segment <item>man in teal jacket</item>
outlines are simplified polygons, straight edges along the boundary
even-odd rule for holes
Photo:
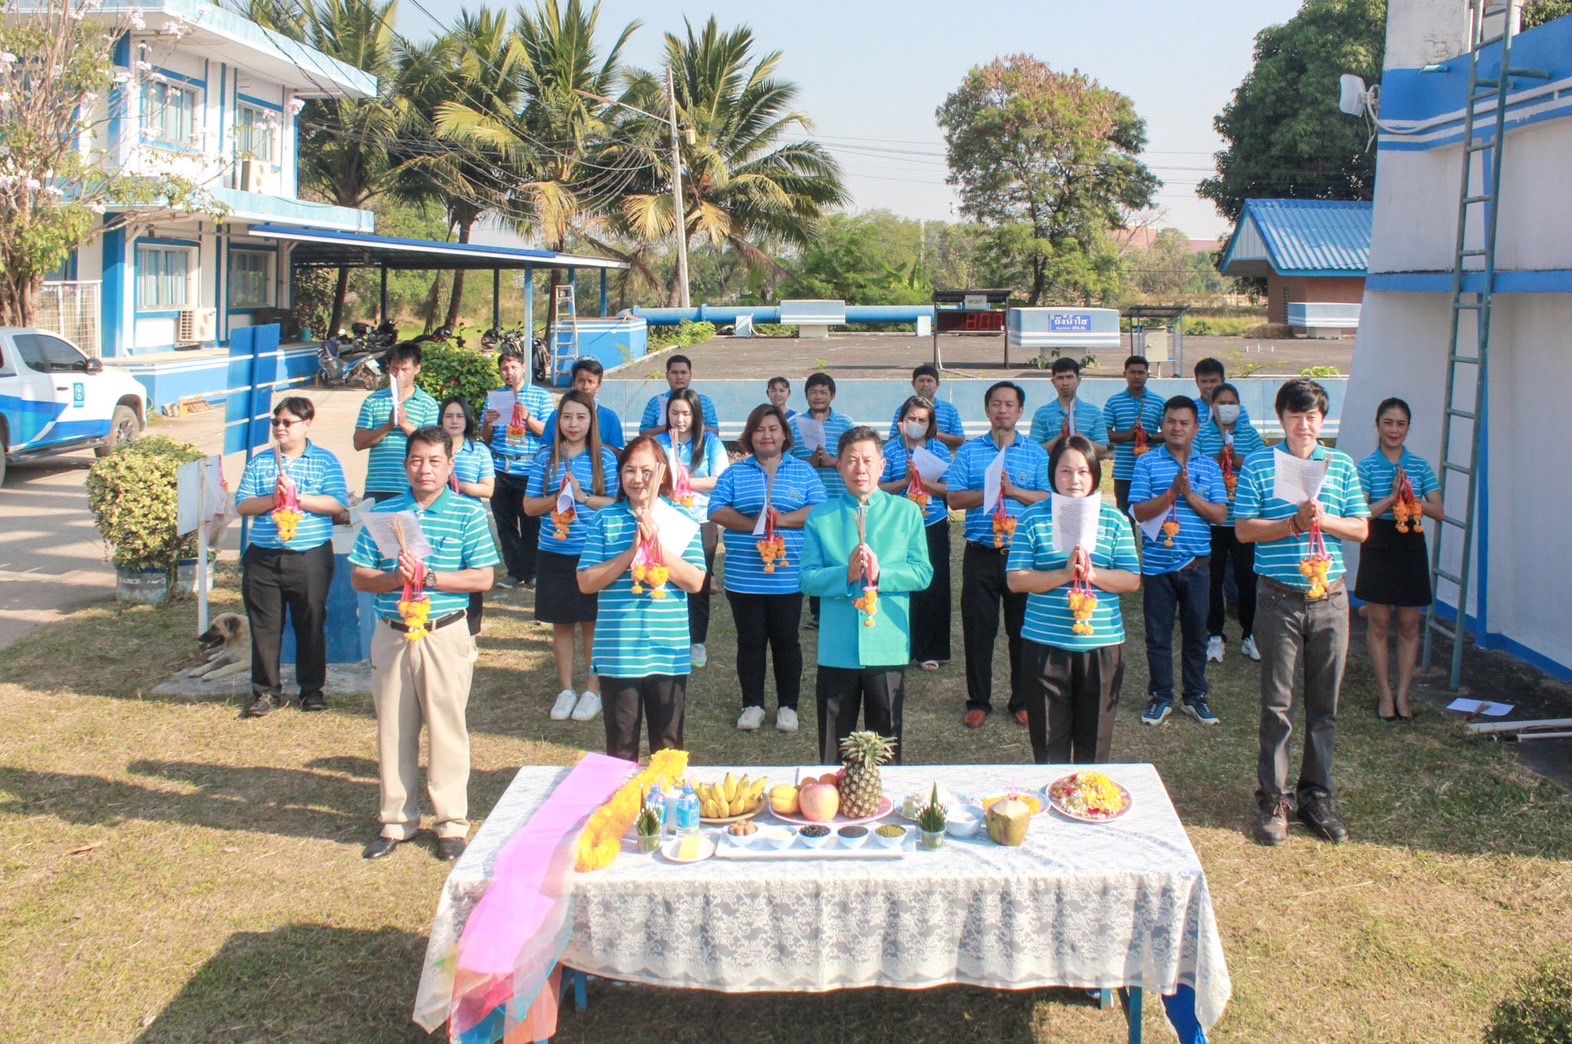
[[[911,500],[882,491],[877,485],[884,468],[882,441],[873,429],[862,425],[846,431],[839,440],[837,469],[847,491],[813,509],[806,522],[800,574],[802,593],[822,598],[816,690],[820,749],[824,764],[838,764],[840,742],[858,728],[859,713],[865,718],[865,728],[896,740],[895,762],[900,762],[905,669],[910,657],[909,594],[926,588],[932,577],[921,509]]]

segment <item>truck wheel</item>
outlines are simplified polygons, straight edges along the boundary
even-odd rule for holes
[[[6,474],[7,466],[7,460],[6,455],[8,451],[7,443],[3,431],[0,431],[0,486],[3,486]]]
[[[131,407],[124,405],[117,405],[112,415],[110,435],[106,436],[102,444],[95,449],[97,456],[104,457],[120,446],[127,445],[134,441],[140,433],[140,426],[136,413]]]

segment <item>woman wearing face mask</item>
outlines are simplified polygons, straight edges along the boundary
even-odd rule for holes
[[[1248,420],[1242,418],[1238,389],[1231,384],[1218,385],[1213,394],[1211,415],[1198,431],[1194,445],[1195,450],[1217,461],[1222,468],[1228,493],[1228,508],[1224,524],[1211,526],[1211,572],[1208,624],[1209,640],[1206,660],[1222,662],[1225,645],[1225,610],[1224,587],[1227,565],[1231,562],[1238,595],[1238,614],[1241,630],[1240,653],[1257,662],[1261,658],[1253,638],[1257,585],[1254,567],[1254,546],[1238,542],[1235,531],[1234,502],[1237,479],[1246,457],[1266,447],[1263,438]]]
[[[639,760],[641,724],[647,719],[650,754],[663,749],[682,749],[686,683],[690,670],[687,599],[705,584],[700,533],[694,531],[680,557],[662,547],[662,560],[670,575],[658,599],[646,580],[635,589],[633,568],[640,544],[660,539],[652,517],[657,501],[672,498],[672,476],[666,449],[649,436],[638,436],[623,451],[619,463],[620,490],[615,501],[589,523],[576,577],[581,593],[598,599],[597,625],[593,641],[592,672],[600,677],[605,708],[606,754],[632,761]]]
[[[1412,413],[1404,400],[1390,397],[1379,404],[1377,415],[1378,449],[1358,464],[1360,481],[1371,503],[1370,535],[1361,549],[1355,595],[1366,603],[1367,646],[1378,687],[1378,715],[1382,721],[1413,721],[1410,693],[1419,650],[1421,610],[1432,602],[1428,557],[1421,519],[1443,519],[1444,511],[1437,478],[1426,461],[1405,448]],[[1422,518],[1398,521],[1395,512],[1405,480],[1420,505]],[[1394,698],[1389,677],[1388,639],[1394,612],[1398,623],[1398,688]]]
[[[486,445],[476,439],[476,425],[467,400],[457,395],[443,401],[439,414],[442,429],[453,442],[453,468],[449,487],[458,494],[485,506],[493,494],[495,477],[493,457]],[[472,592],[467,613],[467,622],[472,641],[471,660],[478,658],[477,638],[480,633],[484,606],[484,592]]]
[[[1122,648],[1125,638],[1119,595],[1141,589],[1140,564],[1129,519],[1100,498],[1101,467],[1096,447],[1083,435],[1069,435],[1060,442],[1049,459],[1054,491],[1061,497],[1099,498],[1096,547],[1078,546],[1071,554],[1054,550],[1054,503],[1051,497],[1027,508],[1020,517],[1009,554],[1006,580],[1011,591],[1028,595],[1021,656],[1029,734],[1037,764],[1107,762],[1123,675]],[[1078,620],[1070,604],[1071,589],[1078,580],[1088,584],[1097,600],[1089,620]]]
[[[934,671],[951,658],[950,642],[951,622],[950,544],[948,510],[945,498],[948,488],[942,479],[929,481],[918,476],[929,499],[924,512],[924,525],[933,577],[927,588],[910,596],[911,655],[924,671]],[[910,396],[901,407],[897,419],[899,435],[888,442],[884,449],[886,467],[880,479],[880,488],[895,495],[910,495],[913,453],[921,447],[948,465],[952,455],[936,434],[936,410],[932,401],[920,396]]]
[[[718,527],[707,519],[709,496],[729,462],[724,444],[719,437],[707,431],[696,419],[702,418],[702,405],[697,393],[686,389],[671,393],[667,403],[667,429],[656,437],[675,476],[675,467],[686,469],[688,484],[692,491],[691,503],[682,505],[702,523],[701,532],[706,578],[704,586],[687,599],[692,666],[698,668],[707,665],[706,643],[711,607],[711,590],[708,574],[712,571],[718,539]]]

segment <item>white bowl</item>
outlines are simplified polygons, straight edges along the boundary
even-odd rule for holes
[[[963,805],[950,811],[946,825],[946,831],[952,838],[967,838],[976,834],[985,821],[985,811],[978,805]]]
[[[797,836],[804,845],[809,848],[819,848],[824,846],[832,837],[836,836],[834,830],[827,827],[823,828],[829,831],[820,837],[802,833],[808,828],[804,827],[798,829]]]
[[[727,842],[738,847],[747,848],[753,846],[755,842],[759,840],[763,831],[760,830],[745,834],[733,834],[728,831],[724,834]]]
[[[866,844],[871,834],[870,828],[866,826],[859,826],[855,828],[865,832],[856,836],[848,836],[842,831],[854,828],[846,827],[839,828],[834,835],[837,839],[839,847],[846,849],[856,849]]]
[[[904,827],[899,835],[887,836],[879,834],[876,829],[870,833],[873,843],[888,848],[896,848],[902,845],[909,834]]]
[[[795,832],[782,827],[770,826],[762,828],[753,836],[761,847],[776,850],[786,849],[792,843],[795,837]]]

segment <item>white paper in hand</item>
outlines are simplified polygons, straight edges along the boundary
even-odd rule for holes
[[[1328,472],[1329,458],[1318,460],[1304,460],[1278,449],[1274,456],[1274,476],[1273,497],[1294,505],[1299,505],[1318,497]]]
[[[1162,525],[1168,519],[1168,511],[1160,512],[1144,523],[1135,518],[1133,508],[1130,513],[1130,517],[1135,520],[1145,539],[1149,541],[1158,540],[1161,536]]]
[[[1007,451],[1001,450],[985,471],[984,475],[983,502],[982,509],[985,514],[993,511],[1001,495],[1006,456]]]
[[[925,448],[919,447],[912,452],[911,462],[923,479],[928,482],[936,482],[942,480],[950,465],[937,455]]]
[[[1073,436],[1078,434],[1075,416],[1075,412],[1078,405],[1078,400],[1074,400],[1065,411],[1065,419],[1068,435]]]
[[[1053,524],[1053,552],[1061,554],[1072,554],[1077,547],[1085,548],[1089,555],[1097,547],[1102,501],[1101,495],[1097,493],[1084,497],[1063,496],[1055,492],[1051,494],[1051,508]]]
[[[392,403],[391,420],[395,427],[400,424],[401,402],[399,384],[396,374],[389,373],[389,386]]]
[[[397,559],[400,549],[398,530],[401,525],[408,551],[417,560],[424,561],[434,554],[413,511],[387,512],[373,512],[366,516],[366,530],[371,533],[379,552],[384,558]]]
[[[518,399],[516,393],[509,389],[488,391],[486,399],[486,411],[495,411],[498,415],[497,425],[508,425],[511,421],[514,409]]]
[[[557,499],[555,509],[557,513],[562,514],[576,510],[576,501],[571,484],[564,481]]]
[[[682,558],[700,525],[693,517],[663,500],[657,500],[651,514],[659,543],[666,556],[673,558]]]
[[[769,508],[767,505],[761,509],[751,534],[760,537],[764,535]]]
[[[802,413],[795,419],[797,424],[798,432],[805,449],[810,453],[825,447],[826,437],[824,423]]]

